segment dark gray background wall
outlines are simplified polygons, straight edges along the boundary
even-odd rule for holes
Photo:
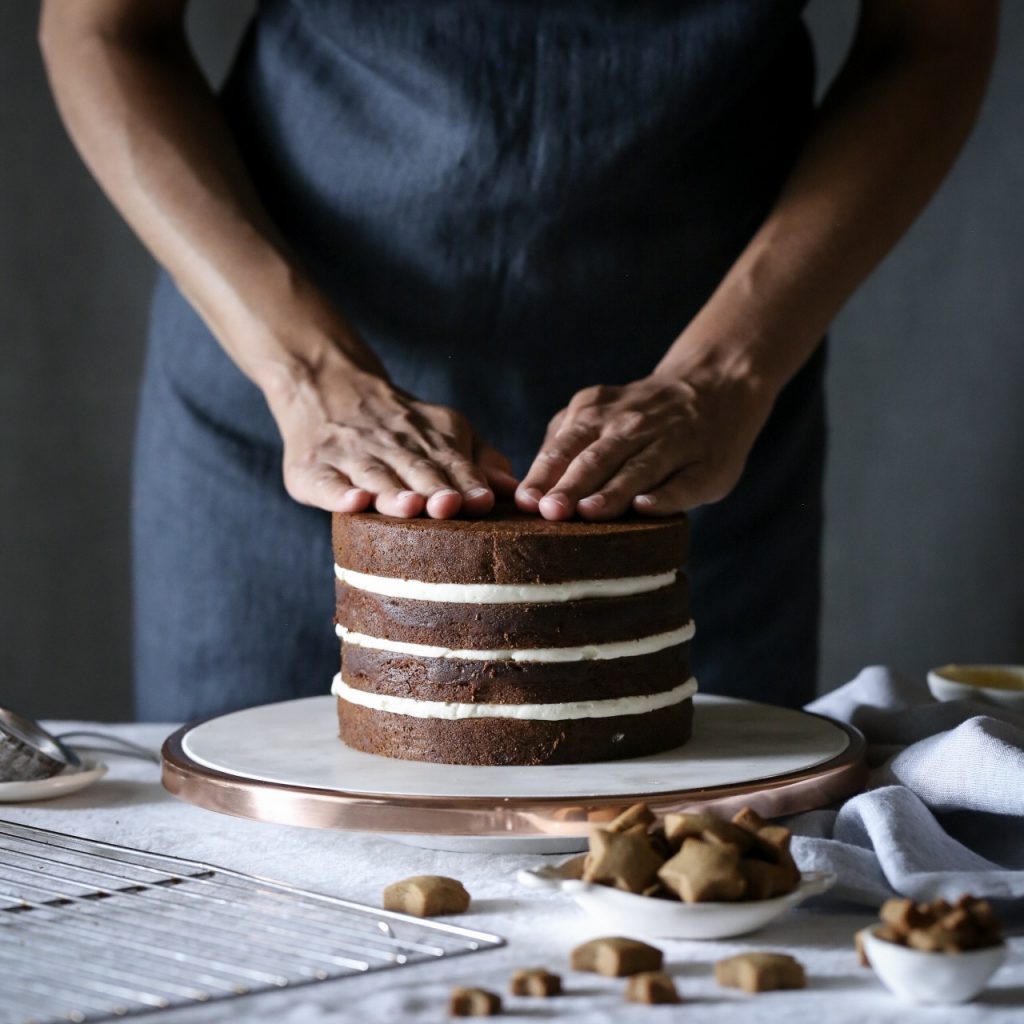
[[[1024,661],[1024,189],[1024,61],[1024,4],[1006,4],[999,62],[981,120],[957,167],[917,226],[842,313],[833,330],[830,382],[832,416],[822,686],[831,689],[867,663],[886,662],[914,673],[949,660]],[[35,5],[21,1],[0,7],[0,563],[0,703],[33,714],[117,719],[129,717],[128,481],[134,403],[152,264],[81,167],[56,118],[35,46]],[[189,17],[193,36],[206,66],[217,76],[230,53],[249,4],[227,0],[196,0]],[[826,78],[841,59],[857,9],[852,0],[815,0],[809,14]]]

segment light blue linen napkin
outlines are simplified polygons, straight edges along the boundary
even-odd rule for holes
[[[941,897],[954,899],[965,892],[1005,903],[1024,900],[1024,714],[975,701],[936,702],[924,682],[902,676],[884,667],[867,667],[850,683],[808,705],[807,710],[839,719],[860,729],[866,735],[871,773],[867,790],[835,809],[809,812],[792,818],[794,856],[804,870],[832,870],[841,879],[829,898],[876,906],[891,895],[904,895],[921,901]]]

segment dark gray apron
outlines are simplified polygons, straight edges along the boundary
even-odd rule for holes
[[[265,203],[312,276],[358,326],[400,384],[423,398],[457,407],[524,471],[552,414],[583,386],[628,381],[647,374],[714,288],[768,211],[805,135],[812,101],[812,58],[798,0],[676,0],[265,0],[246,36],[223,95],[224,110]],[[168,279],[161,279],[154,302],[137,446],[134,511],[137,711],[142,718],[181,719],[277,699],[326,692],[338,661],[327,515],[292,503],[281,486],[279,437],[261,395],[234,367]],[[824,419],[821,351],[784,392],[736,491],[724,502],[695,512],[692,559],[696,673],[702,689],[798,705],[814,692],[817,656]]]

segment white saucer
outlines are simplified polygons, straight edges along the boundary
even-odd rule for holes
[[[669,938],[693,940],[715,940],[747,934],[758,930],[810,897],[823,894],[835,884],[837,876],[830,872],[806,872],[801,877],[801,882],[791,893],[771,899],[730,902],[689,903],[648,897],[576,879],[564,879],[558,875],[558,869],[547,866],[531,870],[523,869],[517,873],[517,880],[526,887],[556,889],[568,895],[589,915],[610,931],[653,938]]]
[[[108,768],[104,763],[88,759],[83,759],[81,766],[76,768],[68,768],[56,775],[48,778],[26,781],[0,782],[0,803],[34,802],[52,799],[77,792],[96,782],[106,774]]]

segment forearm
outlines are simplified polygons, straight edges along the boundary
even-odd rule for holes
[[[506,459],[484,443],[457,411],[419,400],[390,384],[379,360],[304,273],[262,205],[214,97],[188,49],[181,22],[187,0],[44,0],[40,34],[48,72],[62,116],[83,158],[126,220],[160,261],[240,369],[262,389],[283,438],[283,484],[295,500],[331,511],[359,512],[373,505],[384,514],[401,516],[483,514],[494,504],[493,487],[508,492],[516,483]]]
[[[773,210],[714,294],[660,363],[657,372],[677,376],[709,363],[777,392],[805,362],[841,306],[911,224],[947,172],[973,124],[986,85],[995,45],[996,3],[967,4],[961,0],[874,0],[864,4],[860,30],[846,65],[824,102],[811,134]]]
[[[341,359],[374,373],[383,374],[379,362],[301,271],[264,210],[207,83],[187,47],[181,23],[184,5],[180,0],[147,0],[147,5],[59,0],[46,0],[39,35],[59,110],[81,155],[111,200],[176,283],[242,371],[267,391],[288,391],[325,362]]]
[[[557,520],[576,514],[595,519],[613,518],[630,508],[647,515],[671,514],[724,498],[740,479],[748,456],[780,390],[808,358],[841,305],[903,233],[942,179],[974,121],[991,65],[996,23],[996,0],[864,0],[857,40],[772,211],[712,296],[649,376],[622,386],[584,389],[553,420],[540,452],[516,493],[519,506]]]

